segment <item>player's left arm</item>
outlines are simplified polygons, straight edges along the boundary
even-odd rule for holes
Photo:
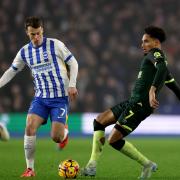
[[[165,56],[161,50],[158,49],[152,52],[151,53],[151,57],[150,59],[151,61],[154,65],[156,69],[156,73],[152,84],[149,93],[149,102],[151,107],[156,108],[159,106],[159,103],[156,97],[156,91],[161,87],[165,80],[168,72],[167,67],[166,59]]]
[[[179,100],[180,100],[180,88],[179,84],[175,81],[174,77],[172,76],[170,72],[168,72],[168,73],[165,80],[165,84],[168,88],[172,90]]]
[[[153,59],[152,61],[156,69],[156,73],[153,81],[152,86],[155,86],[157,89],[164,84],[164,82],[167,76],[168,72],[167,66],[167,62],[165,56],[161,50],[157,50],[159,51],[155,51],[153,54]]]
[[[62,59],[63,59],[66,65],[68,65],[69,73],[69,80],[68,95],[71,101],[75,100],[78,94],[78,92],[76,86],[78,71],[78,65],[77,61],[73,55],[68,49],[62,42],[58,41],[60,49]]]
[[[74,56],[72,56],[70,61],[67,62],[68,67],[69,65],[70,80],[68,90],[68,94],[71,101],[76,99],[76,98],[78,94],[77,87],[76,89],[76,84],[78,72],[78,65],[77,61]]]

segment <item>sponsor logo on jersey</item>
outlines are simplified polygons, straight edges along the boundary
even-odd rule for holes
[[[42,63],[37,65],[32,66],[32,70],[36,72],[42,72],[47,70],[51,70],[52,68],[52,66],[50,62],[46,63]]]

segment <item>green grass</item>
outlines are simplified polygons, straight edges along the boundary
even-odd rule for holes
[[[36,177],[31,178],[31,180],[58,180],[62,178],[58,177],[57,171],[59,162],[65,159],[70,158],[74,159],[78,161],[81,167],[86,164],[90,156],[92,139],[90,138],[70,138],[68,146],[62,151],[58,151],[54,143],[49,139],[38,138],[36,146],[36,162],[35,160]],[[180,180],[180,138],[175,138],[130,138],[129,141],[133,143],[136,147],[151,159],[155,161],[159,166],[159,170],[155,173],[153,175],[151,179],[158,180]],[[116,151],[106,144],[104,148],[104,152],[100,160],[97,171],[97,175],[95,179],[116,180],[135,180],[139,176],[141,169],[140,165]],[[20,176],[25,169],[25,165],[23,145],[23,139],[12,139],[6,143],[0,142],[0,180],[14,180],[21,179]],[[76,179],[94,179],[92,178],[80,177]]]

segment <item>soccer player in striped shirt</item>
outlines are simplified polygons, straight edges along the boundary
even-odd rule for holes
[[[48,116],[50,116],[51,122],[52,123],[51,130],[51,137],[56,143],[60,143],[60,147],[62,147],[66,144],[68,137],[68,131],[65,127],[69,109],[69,101],[75,100],[78,93],[76,86],[76,82],[78,71],[78,64],[75,58],[72,54],[66,47],[63,42],[56,39],[51,38],[47,38],[43,36],[43,22],[41,18],[37,17],[28,17],[25,22],[25,27],[26,33],[30,40],[30,42],[21,48],[17,54],[11,66],[3,75],[0,80],[0,88],[6,84],[20,71],[27,65],[31,71],[34,81],[35,96],[31,103],[29,110],[28,110],[26,126],[24,138],[24,146],[27,168],[21,177],[28,177],[35,176],[34,167],[34,157],[35,151],[36,133],[38,128],[42,125],[47,123]],[[69,78],[67,73],[66,64],[69,68]]]

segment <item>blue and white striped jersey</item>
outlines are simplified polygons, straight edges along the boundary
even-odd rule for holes
[[[69,80],[65,63],[69,63],[67,62],[70,61],[76,60],[75,59],[71,53],[62,42],[56,39],[48,38],[44,37],[42,45],[37,47],[33,47],[32,43],[27,44],[21,48],[19,52],[17,54],[12,64],[12,68],[17,71],[21,71],[24,67],[27,64],[32,72],[32,76],[34,77],[35,93],[35,97],[50,98],[61,97],[68,96],[67,89],[69,86]]]

